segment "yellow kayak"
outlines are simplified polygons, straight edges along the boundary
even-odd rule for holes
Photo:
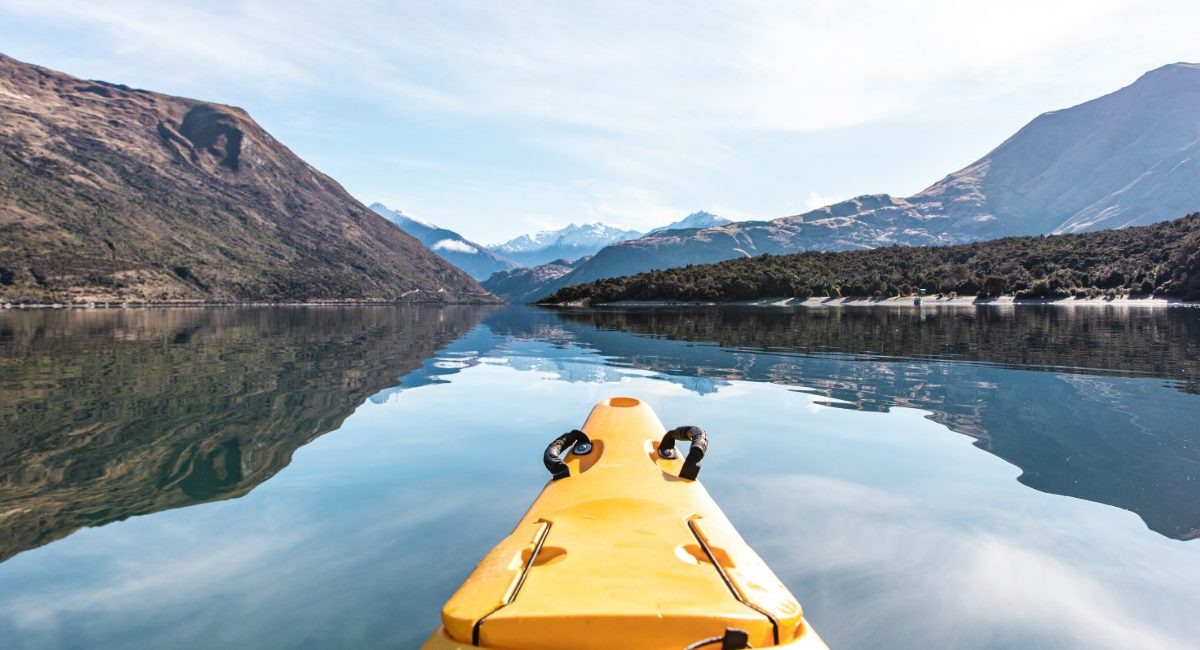
[[[631,397],[615,397],[596,404],[582,428],[560,436],[547,448],[544,460],[553,477],[511,534],[498,544],[481,562],[442,609],[442,624],[422,646],[427,650],[482,648],[496,650],[626,649],[631,650],[704,650],[752,648],[826,649],[824,642],[808,625],[795,598],[737,532],[701,484],[696,480],[707,445],[706,433],[696,427],[679,427],[668,432],[650,407]],[[675,441],[689,442],[685,459]]]

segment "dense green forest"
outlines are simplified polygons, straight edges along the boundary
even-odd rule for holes
[[[1018,299],[1084,297],[1150,296],[1200,300],[1200,212],[1176,220],[1145,226],[1080,234],[1016,237],[960,245],[927,247],[891,247],[846,252],[810,252],[780,256],[769,255],[653,271],[563,288],[540,302],[544,304],[583,302],[598,304],[626,300],[737,301],[779,297],[852,297],[875,298],[912,295],[923,289],[930,294],[989,297],[1014,296]]]

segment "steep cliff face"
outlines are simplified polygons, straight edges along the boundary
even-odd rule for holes
[[[352,198],[340,185],[309,165],[268,134],[241,109],[72,77],[0,55],[0,301],[341,300],[449,302],[493,300],[470,278]]]

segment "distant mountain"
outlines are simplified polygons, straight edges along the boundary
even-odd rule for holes
[[[941,231],[956,239],[1044,233],[1077,232],[1140,225],[1176,218],[1200,207],[1200,64],[1176,63],[1148,72],[1128,87],[1072,108],[1043,114],[983,158],[909,199],[930,217],[944,217],[949,223]]]
[[[513,303],[524,304],[544,295],[548,287],[591,258],[584,257],[577,260],[561,259],[531,268],[526,267],[496,273],[482,283],[485,289]]]
[[[530,268],[513,270],[493,276],[483,282],[484,287],[509,301],[523,303],[545,296],[560,285],[559,280],[589,260],[592,255],[574,256],[579,250],[608,249],[594,244],[608,240],[623,242],[635,241],[640,235],[635,231],[626,231],[599,224],[577,226],[573,225],[558,231],[544,231],[532,236],[524,235],[491,250],[504,250],[509,257],[537,260],[553,252],[571,251],[559,258],[539,264],[530,264]],[[651,230],[645,237],[671,230],[692,230],[729,224],[730,220],[705,211],[697,211],[680,220]]]
[[[433,302],[494,300],[471,279],[352,198],[340,185],[302,160],[267,133],[240,108],[159,94],[104,82],[84,80],[0,56],[0,301],[262,301],[352,300]]]
[[[486,279],[496,272],[516,268],[520,265],[479,245],[464,238],[456,232],[439,227],[419,218],[408,215],[399,210],[393,210],[381,203],[374,203],[370,207],[373,211],[387,219],[415,238],[439,256],[472,276],[476,280]]]
[[[1130,86],[1078,106],[1041,115],[981,159],[908,199],[885,194],[865,195],[799,215],[767,221],[742,222],[690,231],[667,230],[606,247],[583,265],[546,288],[547,294],[563,286],[657,269],[772,253],[781,254],[810,250],[829,251],[869,248],[892,245],[943,245],[1014,235],[1073,232],[1131,226],[1176,218],[1200,209],[1200,64],[1178,63],[1150,71]]]
[[[533,267],[560,259],[574,260],[591,255],[610,244],[635,238],[641,235],[638,231],[626,230],[598,223],[577,225],[573,223],[563,229],[539,232],[533,235],[522,235],[503,244],[487,247],[493,252],[524,265]]]
[[[667,225],[652,229],[646,234],[651,234],[668,230],[689,229],[706,228],[725,225],[731,223],[731,220],[715,215],[706,211],[699,211],[689,215],[685,218]]]

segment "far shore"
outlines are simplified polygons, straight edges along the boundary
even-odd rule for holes
[[[872,307],[879,308],[951,306],[1004,306],[1043,305],[1075,307],[1120,306],[1159,308],[1178,307],[1200,307],[1200,303],[1172,299],[1147,297],[1085,298],[1037,299],[1017,299],[1011,296],[992,298],[968,297],[904,296],[884,298],[852,297],[769,298],[747,301],[642,301],[626,300],[590,305],[596,307],[664,307],[725,306],[826,308],[833,307]],[[578,307],[589,306],[582,303],[564,303],[551,306],[560,307]]]
[[[626,307],[631,308],[736,306],[770,308],[829,308],[833,307],[878,308],[1013,306],[1035,306],[1042,305],[1076,307],[1119,306],[1147,308],[1200,307],[1200,303],[1172,299],[1145,297],[1034,299],[1019,299],[1009,296],[995,298],[932,296],[902,296],[883,298],[857,297],[812,297],[805,299],[782,297],[743,301],[686,301],[676,300],[646,301],[628,300],[590,304],[578,301],[541,306],[560,308],[601,307]],[[443,301],[324,300],[308,302],[296,301],[185,301],[163,302],[137,301],[108,301],[57,303],[0,303],[0,310],[85,309],[140,309],[244,307],[337,307],[360,306],[404,306],[501,305],[497,302]]]

